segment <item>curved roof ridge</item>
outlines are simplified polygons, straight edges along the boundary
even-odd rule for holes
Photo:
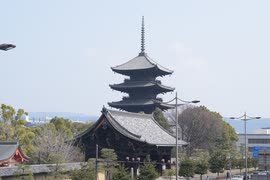
[[[105,117],[107,117],[107,119],[113,128],[114,128],[120,133],[125,136],[130,138],[134,140],[144,142],[144,141],[140,139],[141,137],[141,135],[137,135],[131,132],[121,125],[115,120],[114,119],[112,115],[110,113],[108,109],[106,112],[104,112]],[[105,113],[107,112],[108,114]],[[116,127],[117,126],[119,127]]]
[[[111,67],[112,70],[117,72],[118,71],[123,71],[138,70],[142,70],[146,69],[157,68],[161,71],[166,74],[172,74],[173,72],[174,71],[170,70],[169,69],[162,66],[156,62],[147,55],[147,53],[142,53],[144,54],[140,54],[134,58],[122,64],[118,65],[114,67]]]
[[[162,146],[175,146],[175,136],[162,127],[158,122],[154,119],[153,114],[143,114],[127,112],[111,110],[109,110],[104,107],[102,110],[102,114],[99,119],[92,127],[100,124],[102,119],[103,119],[107,122],[109,126],[119,133],[128,138],[134,140],[138,142],[146,143],[151,145]],[[86,134],[86,132],[92,131],[94,128],[89,128],[84,132],[79,137]],[[179,145],[184,145],[187,143],[183,141],[179,141]]]
[[[162,88],[169,89],[173,91],[175,90],[175,88],[161,84],[157,83],[158,86]]]
[[[149,119],[149,117],[153,117],[152,114],[143,114],[131,112],[121,111],[113,110],[109,110],[105,108],[107,111],[118,113],[130,115],[137,116],[147,116]]]
[[[153,116],[153,113],[152,116],[152,120],[163,130],[170,135],[175,138],[175,136],[166,129],[159,124],[155,119]]]
[[[149,62],[154,65],[157,66],[162,70],[164,70],[168,72],[173,73],[174,71],[167,68],[166,68],[155,61],[151,58],[145,53],[145,55],[144,55]]]
[[[147,53],[144,53],[144,55],[139,55],[124,63],[116,66],[114,67],[110,67],[114,70],[122,70],[120,69],[131,70],[126,67],[123,68],[123,66],[126,66],[134,62],[134,61],[138,61],[138,58],[145,57],[146,57],[145,54]],[[155,67],[153,66],[154,64],[152,62],[148,61],[146,61],[150,64],[143,64],[145,67],[142,68],[141,66],[141,69],[147,69]],[[144,58],[146,59],[148,58]]]
[[[91,130],[95,128],[99,121],[102,121],[100,120],[102,116],[94,123],[94,124],[82,132],[76,135],[74,138],[75,139],[79,138],[91,131]]]
[[[174,138],[176,138],[176,136],[160,125],[154,118],[153,116],[153,121],[165,132],[169,135],[173,137]],[[177,143],[180,145],[186,145],[190,143],[184,141],[179,139],[178,137],[178,142],[180,140],[180,141],[182,141],[182,143],[180,142]]]

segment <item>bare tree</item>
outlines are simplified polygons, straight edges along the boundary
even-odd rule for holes
[[[76,161],[76,160],[79,161],[83,159],[78,159],[79,156],[80,158],[80,153],[78,148],[75,146],[73,141],[69,140],[67,134],[63,131],[56,131],[53,125],[49,124],[44,124],[46,125],[42,126],[40,132],[36,135],[35,144],[37,148],[34,152],[32,156],[35,157],[34,161],[41,163],[59,163]]]
[[[181,139],[189,143],[188,147],[187,148],[187,152],[189,155],[192,153],[193,149],[197,149],[195,148],[210,150],[214,148],[216,140],[220,138],[222,134],[222,121],[215,113],[211,112],[204,107],[193,107],[189,106],[188,108],[184,109],[178,117],[179,128],[179,132]]]

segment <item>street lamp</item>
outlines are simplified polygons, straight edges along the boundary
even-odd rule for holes
[[[198,103],[201,101],[197,100],[189,101],[185,101],[181,99],[178,98],[177,93],[176,91],[176,95],[175,98],[174,98],[170,101],[166,103],[169,103],[175,100],[175,115],[176,131],[176,180],[178,180],[178,167],[179,169],[178,164],[178,106],[181,106],[187,104],[194,103]],[[185,104],[178,104],[178,100],[183,103]]]
[[[0,50],[2,50],[7,51],[16,47],[15,45],[11,44],[0,44]]]
[[[259,119],[262,117],[253,117],[247,116],[246,112],[245,111],[244,115],[243,115],[239,117],[230,117],[230,119],[236,119],[244,121],[244,126],[245,142],[245,177],[243,178],[247,179],[247,134],[246,129],[247,131],[246,124],[246,123],[248,120]]]

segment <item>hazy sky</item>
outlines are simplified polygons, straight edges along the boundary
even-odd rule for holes
[[[214,111],[220,112],[224,116],[240,116],[246,111],[251,116],[270,117],[270,85],[269,81],[270,53],[270,0],[228,0],[224,1],[210,0],[185,1],[181,0],[168,1],[148,0],[129,1],[125,0],[104,1],[78,0],[48,0],[44,1],[28,0],[1,1],[0,8],[1,15],[0,28],[0,43],[13,43],[18,46],[14,49],[6,52],[0,51],[1,68],[0,73],[0,103],[8,104],[17,108],[21,107],[28,111],[76,112],[99,115],[103,105],[108,107],[107,101],[119,101],[124,94],[110,89],[108,84],[121,83],[125,77],[114,73],[109,68],[123,63],[137,56],[140,50],[140,38],[141,16],[145,16],[146,44],[146,51],[150,57],[162,65],[175,71],[171,76],[160,78],[164,85],[175,87],[180,97],[186,100],[199,99],[203,105]],[[174,97],[175,93],[169,93],[161,97],[166,101]]]

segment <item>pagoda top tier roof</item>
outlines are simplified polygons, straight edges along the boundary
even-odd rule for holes
[[[138,54],[138,56],[132,59],[125,63],[112,68],[112,70],[118,73],[125,75],[129,75],[135,72],[136,71],[140,71],[145,70],[154,69],[157,76],[161,76],[168,75],[173,73],[173,71],[166,68],[160,65],[150,58],[146,53],[142,52]]]

